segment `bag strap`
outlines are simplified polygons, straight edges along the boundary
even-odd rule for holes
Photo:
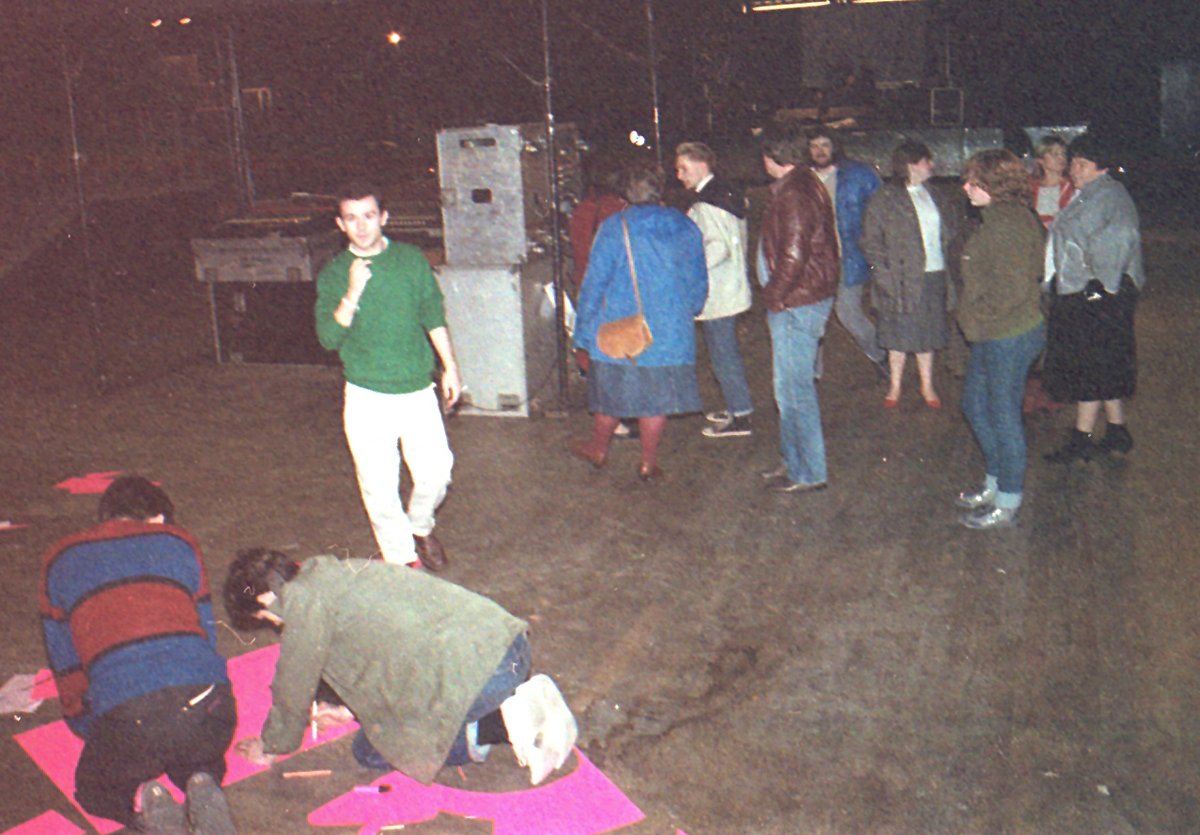
[[[643,311],[637,279],[635,264],[631,246],[629,231],[624,212],[622,210],[621,215],[625,249],[627,253],[634,293],[637,305],[638,315],[643,315]]]

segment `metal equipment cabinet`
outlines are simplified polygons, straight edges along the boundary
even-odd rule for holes
[[[509,266],[441,265],[435,271],[444,295],[447,318],[466,392],[462,412],[468,414],[526,417],[536,410],[538,398],[552,391],[556,352],[554,307],[546,288],[552,286],[550,258],[539,258],[527,263]]]

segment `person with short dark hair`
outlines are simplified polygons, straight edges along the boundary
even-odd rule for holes
[[[272,765],[277,755],[297,750],[312,721],[321,723],[331,710],[315,701],[323,684],[332,692],[362,727],[351,746],[357,762],[367,768],[398,769],[419,782],[430,783],[442,766],[484,761],[492,744],[510,743],[520,764],[529,766],[531,783],[538,784],[567,760],[577,735],[577,723],[552,680],[543,674],[530,677],[532,659],[526,624],[486,598],[429,574],[378,561],[317,556],[300,563],[275,550],[256,548],[238,552],[223,589],[226,608],[239,628],[275,626],[283,629],[272,691],[273,703],[260,737],[240,740],[236,748],[243,757],[260,764]]]
[[[822,126],[809,128],[807,135],[810,164],[829,192],[834,203],[836,225],[841,256],[839,284],[834,306],[835,315],[873,365],[880,379],[888,379],[887,352],[878,345],[875,324],[863,309],[862,298],[871,276],[869,266],[859,244],[862,231],[862,220],[868,201],[881,185],[880,177],[871,166],[843,156],[835,130]]]
[[[985,472],[983,486],[958,493],[956,505],[971,511],[960,519],[966,527],[980,530],[1011,527],[1022,503],[1027,451],[1022,415],[1022,398],[1029,370],[1045,344],[1045,325],[1040,306],[1039,280],[1044,258],[1044,232],[1030,206],[1027,175],[1019,158],[1007,150],[984,150],[970,157],[965,168],[962,185],[970,203],[980,209],[982,223],[967,241],[962,256],[963,295],[957,311],[958,322],[971,347],[961,406],[984,456]]]
[[[322,269],[317,279],[316,330],[321,346],[339,353],[345,379],[343,422],[345,435],[354,463],[361,496],[383,559],[439,571],[447,565],[445,550],[433,532],[435,511],[444,499],[450,482],[453,460],[433,382],[435,350],[442,363],[441,391],[447,408],[455,406],[463,388],[446,323],[443,297],[425,255],[414,246],[389,240],[382,232],[388,220],[379,189],[368,183],[350,183],[339,194],[337,225],[348,239],[348,246]],[[414,485],[406,508],[399,492],[401,463],[407,464]]]
[[[768,124],[762,135],[762,159],[767,174],[774,180],[762,222],[757,274],[763,290],[772,345],[774,393],[780,414],[780,465],[761,473],[769,489],[783,493],[803,493],[824,490],[829,482],[819,402],[814,379],[818,347],[834,302],[839,275],[839,252],[832,198],[808,164],[809,155],[807,138],[798,122]]]
[[[933,385],[933,353],[945,347],[950,334],[946,307],[951,288],[948,270],[950,249],[958,233],[961,219],[961,196],[948,194],[928,183],[936,171],[932,154],[926,145],[908,139],[892,152],[892,180],[872,196],[864,217],[861,245],[872,271],[872,300],[879,317],[877,330],[879,344],[888,351],[889,387],[883,404],[886,409],[898,408],[907,353],[916,355],[922,398],[929,409],[940,409],[943,404]]]
[[[40,609],[45,642],[65,721],[85,741],[75,775],[76,799],[87,812],[149,831],[190,829],[207,833],[232,833],[233,825],[220,783],[226,773],[224,756],[236,727],[236,710],[224,658],[217,652],[215,623],[207,578],[198,543],[188,532],[170,523],[175,508],[165,492],[141,476],[118,477],[100,497],[98,526],[61,540],[49,549],[42,562]],[[179,806],[154,778],[164,773],[187,794],[186,805]],[[140,795],[141,811],[135,814],[135,795]]]
[[[597,232],[579,297],[572,347],[587,361],[589,410],[593,415],[592,435],[589,439],[575,438],[568,441],[568,452],[598,468],[604,467],[614,430],[622,417],[638,419],[641,457],[637,472],[642,481],[655,481],[664,474],[658,463],[658,449],[669,415],[700,411],[701,406],[695,370],[695,338],[693,318],[702,310],[709,286],[701,230],[679,211],[660,205],[665,176],[653,163],[637,160],[624,167],[621,179],[623,195],[631,205],[605,220]],[[637,314],[639,300],[653,342],[633,360],[604,354],[597,340],[601,325]]]
[[[1116,160],[1101,139],[1085,133],[1071,142],[1069,170],[1077,195],[1059,214],[1051,228],[1046,276],[1052,295],[1043,384],[1050,395],[1060,402],[1077,404],[1075,426],[1066,444],[1045,457],[1052,463],[1067,464],[1077,460],[1088,461],[1097,454],[1128,453],[1134,442],[1127,428],[1124,400],[1133,395],[1136,385],[1136,357],[1134,319],[1137,300],[1145,281],[1138,212],[1125,186],[1111,175]],[[1092,440],[1102,406],[1108,424],[1102,441]]]
[[[752,300],[746,267],[747,223],[748,205],[744,193],[716,173],[716,153],[702,142],[684,142],[676,147],[675,167],[677,178],[696,198],[687,215],[702,231],[709,284],[707,300],[697,319],[724,402],[724,409],[705,414],[709,425],[701,431],[708,438],[745,437],[752,433],[750,418],[753,406],[736,331],[736,317],[750,308]]]
[[[619,193],[620,166],[612,154],[597,152],[586,156],[583,168],[588,182],[585,195],[571,212],[568,227],[574,265],[572,280],[577,294],[583,282],[593,241],[601,223],[609,216],[629,205]]]

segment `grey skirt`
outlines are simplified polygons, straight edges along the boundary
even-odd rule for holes
[[[946,305],[947,287],[947,275],[945,271],[925,273],[912,311],[905,313],[880,313],[877,329],[877,341],[881,348],[895,351],[920,353],[945,348],[948,337],[948,321]]]

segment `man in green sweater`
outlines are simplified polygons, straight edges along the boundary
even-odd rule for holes
[[[531,783],[538,784],[567,760],[577,736],[577,723],[552,680],[543,674],[530,677],[531,655],[525,624],[491,600],[428,574],[377,561],[319,556],[298,563],[279,552],[257,547],[239,553],[228,575],[224,593],[226,608],[238,628],[284,627],[272,690],[272,706],[260,737],[241,739],[236,748],[246,760],[271,765],[277,755],[297,750],[310,727],[339,712],[315,700],[323,682],[343,705],[341,719],[357,718],[362,727],[351,748],[362,766],[397,770],[428,784],[442,766],[484,761],[492,744],[510,743],[520,764],[529,766]]]
[[[384,561],[441,570],[448,563],[443,547],[433,534],[435,510],[443,500],[450,482],[453,459],[432,381],[435,349],[442,365],[441,389],[446,408],[451,408],[460,398],[462,384],[446,324],[442,294],[426,258],[417,247],[388,240],[382,233],[387,219],[378,188],[357,182],[346,187],[339,196],[337,225],[348,238],[348,247],[323,268],[317,280],[316,329],[321,345],[340,354],[345,377],[344,430],[356,470],[361,495]],[[406,510],[399,493],[401,452],[414,483]]]

